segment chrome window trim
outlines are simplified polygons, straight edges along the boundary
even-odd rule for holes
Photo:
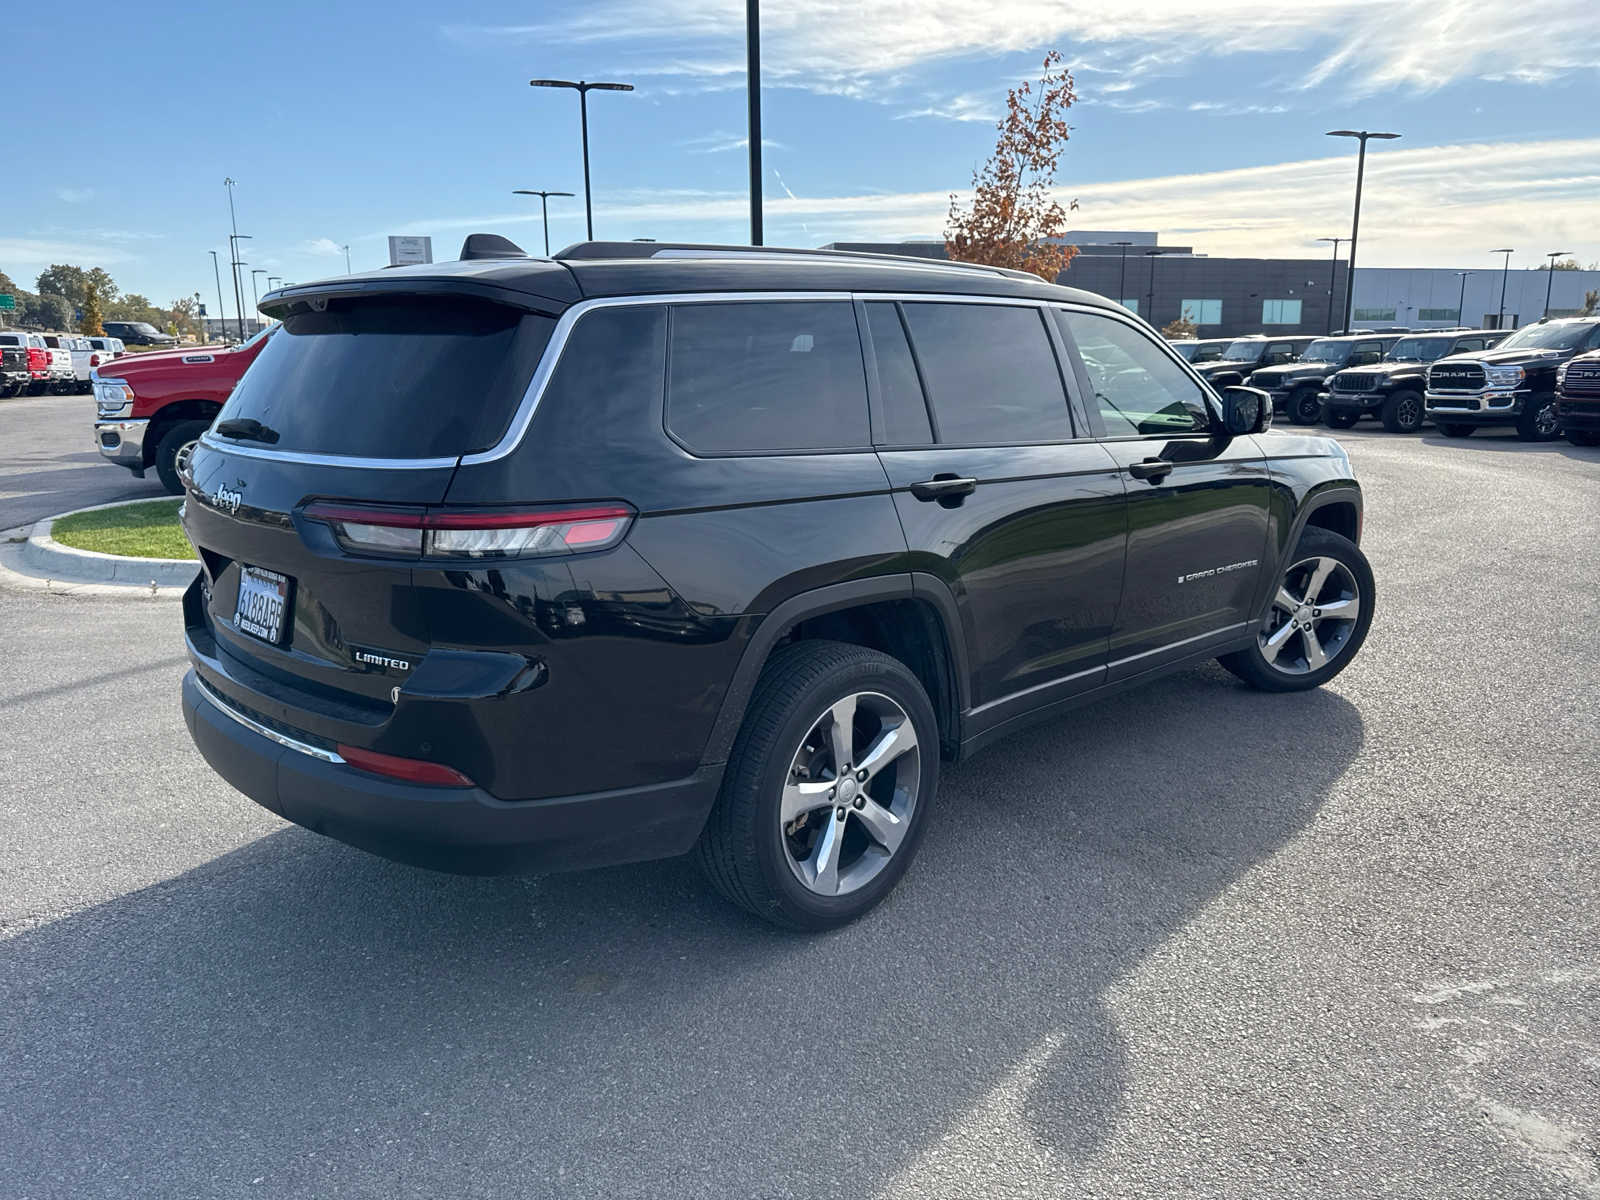
[[[207,682],[196,674],[200,694],[219,712],[254,732],[290,749],[331,764],[343,764],[347,761],[335,752],[300,741],[272,729],[252,719],[235,709]]]
[[[429,458],[370,458],[260,449],[217,438],[209,430],[200,438],[200,443],[212,449],[245,457],[298,464],[367,469],[416,470],[429,469],[454,469],[459,461],[456,456]]]

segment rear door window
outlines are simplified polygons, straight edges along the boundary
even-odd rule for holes
[[[686,448],[699,453],[774,453],[863,448],[870,445],[865,371],[854,308],[848,301],[745,301],[676,305],[671,311],[666,419],[668,429]]]
[[[499,305],[463,298],[382,297],[331,301],[325,311],[291,313],[262,348],[219,415],[217,426],[234,419],[257,420],[266,432],[236,438],[243,444],[282,451],[388,459],[451,457],[492,447],[507,429],[554,327],[554,318]]]
[[[864,304],[876,367],[879,396],[879,419],[882,427],[877,431],[877,441],[886,446],[925,446],[933,440],[928,408],[897,305],[892,302],[875,301]]]
[[[938,441],[949,444],[998,444],[1071,440],[1073,435],[1064,385],[1041,311],[1037,307],[909,301],[902,306],[932,407]]]

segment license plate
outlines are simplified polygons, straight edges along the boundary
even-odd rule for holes
[[[266,569],[241,565],[238,595],[234,624],[238,630],[275,645],[282,643],[287,618],[289,614],[292,580],[286,575]]]

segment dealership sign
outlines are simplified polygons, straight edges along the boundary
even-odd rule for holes
[[[388,239],[390,266],[432,263],[433,262],[430,236],[394,236],[390,235]]]

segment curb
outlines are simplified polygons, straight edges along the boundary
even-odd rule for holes
[[[199,568],[198,561],[106,555],[66,546],[50,537],[54,522],[73,513],[63,513],[0,536],[8,542],[0,556],[0,571],[8,584],[57,592],[110,595],[135,593],[149,596],[180,595],[193,580]],[[73,512],[93,511],[149,502],[146,498],[87,507]]]

